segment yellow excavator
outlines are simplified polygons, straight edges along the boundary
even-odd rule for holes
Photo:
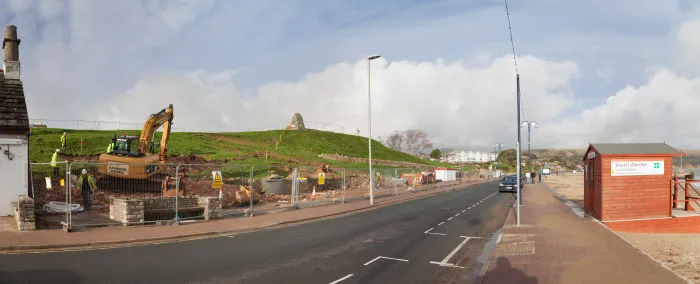
[[[115,136],[112,140],[112,144],[111,151],[100,155],[98,169],[99,173],[106,176],[115,178],[135,180],[143,180],[159,173],[163,170],[163,165],[166,161],[167,145],[170,134],[172,123],[174,117],[172,104],[159,112],[150,115],[145,122],[142,130],[140,136]],[[155,133],[162,125],[163,129],[162,136],[160,143],[153,141]],[[161,148],[158,154],[155,150],[158,146]]]

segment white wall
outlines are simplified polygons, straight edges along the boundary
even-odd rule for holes
[[[23,140],[23,144],[19,145],[12,145],[0,144],[0,216],[10,216],[14,215],[13,209],[10,203],[17,201],[19,195],[26,195],[28,191],[28,164],[29,162],[27,136],[5,135],[0,134],[0,139],[17,139],[18,137]],[[14,156],[12,160],[5,154],[5,150],[9,150]]]
[[[454,170],[437,170],[436,169],[435,174],[437,180],[446,181],[452,181],[456,180],[456,171]]]

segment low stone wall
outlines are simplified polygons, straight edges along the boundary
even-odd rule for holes
[[[426,168],[431,166],[416,163],[400,161],[382,160],[373,159],[372,162],[373,165],[392,166],[396,166],[408,168]],[[362,163],[367,163],[369,159],[365,158],[355,157],[351,157],[343,155],[333,154],[321,154],[317,156],[324,159],[333,160],[348,161]]]
[[[110,218],[125,225],[136,224],[144,224],[146,217],[156,211],[165,210],[172,210],[173,215],[177,204],[178,209],[201,207],[203,212],[202,215],[205,220],[207,220],[221,217],[221,211],[222,207],[221,202],[217,197],[203,197],[195,196],[193,197],[177,197],[177,201],[175,197],[152,197],[135,199],[121,198],[115,198],[110,201]]]
[[[36,230],[34,203],[33,199],[25,195],[21,195],[17,202],[11,202],[14,210],[15,219],[17,223],[18,229],[19,231]]]
[[[204,208],[204,219],[206,220],[218,218],[221,218],[222,208],[221,200],[215,197],[198,197],[197,200],[199,206]]]
[[[134,224],[140,224],[144,223],[144,214],[145,212],[144,201],[139,199],[118,198],[110,199],[110,219],[114,220],[121,223],[125,225]]]

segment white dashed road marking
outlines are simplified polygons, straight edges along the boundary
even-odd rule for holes
[[[336,284],[353,276],[353,274],[348,274],[350,275],[346,275],[346,276],[335,281],[330,283],[331,284]]]
[[[440,226],[446,222],[442,222],[437,225]]]
[[[451,217],[447,219],[448,221],[454,218],[455,217]]]

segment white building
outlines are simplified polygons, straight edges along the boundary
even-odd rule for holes
[[[3,43],[3,71],[0,71],[0,106],[5,107],[0,118],[0,181],[2,181],[2,189],[0,189],[0,216],[15,215],[11,203],[17,200],[20,195],[28,195],[29,173],[29,154],[28,143],[29,125],[26,104],[24,96],[22,83],[20,79],[20,66],[18,49],[20,41],[17,37],[16,26],[8,26],[5,31],[5,37]]]
[[[487,152],[473,151],[461,151],[459,152],[452,152],[448,153],[448,162],[453,163],[474,163],[491,162],[496,160],[496,154]]]

